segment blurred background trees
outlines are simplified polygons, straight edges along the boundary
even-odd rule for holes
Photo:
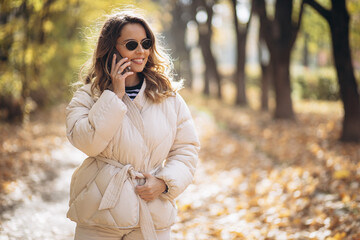
[[[250,22],[252,14],[252,7],[250,2],[246,1],[239,2],[236,0],[232,0],[232,7],[233,17],[235,36],[236,48],[235,46],[237,58],[235,66],[236,66],[236,70],[234,76],[234,83],[236,87],[236,94],[235,103],[238,105],[247,105],[245,77],[246,50],[246,42],[249,30]],[[245,10],[246,14],[243,14]]]
[[[162,33],[162,40],[172,55],[178,79],[184,78],[186,86],[193,89],[196,93],[219,98],[237,105],[248,105],[248,98],[258,97],[259,109],[274,111],[274,118],[296,119],[293,102],[302,99],[333,101],[342,101],[344,108],[343,132],[341,138],[345,141],[360,141],[360,110],[359,89],[360,67],[360,3],[354,0],[182,0],[126,1],[52,0],[0,0],[0,117],[6,121],[21,120],[36,106],[45,107],[60,101],[67,101],[71,93],[69,86],[76,81],[79,68],[91,55],[95,40],[88,37],[97,37],[98,26],[104,21],[104,14],[109,13],[116,8],[122,9],[129,3],[142,10],[156,30]]]
[[[297,37],[300,26],[303,10],[303,2],[301,2],[300,9],[297,19],[293,23],[293,15],[294,1],[282,0],[277,0],[275,4],[275,10],[273,19],[269,19],[266,8],[266,4],[264,0],[254,0],[253,4],[260,19],[260,23],[263,36],[270,53],[271,69],[272,76],[275,93],[275,99],[276,105],[274,114],[275,118],[281,118],[290,119],[294,117],[291,95],[290,72],[290,62],[291,52]]]
[[[358,88],[354,73],[354,69],[352,63],[352,59],[349,40],[349,25],[350,17],[347,9],[345,0],[340,1],[332,0],[330,9],[326,9],[320,4],[314,0],[305,0],[305,2],[315,9],[328,23],[330,27],[331,33],[333,57],[336,69],[338,81],[340,88],[340,94],[344,107],[344,113],[343,130],[341,138],[345,141],[350,141],[358,139],[360,135],[360,105]]]
[[[56,1],[52,0],[42,1],[19,1],[1,0],[0,35],[0,89],[1,107],[6,110],[2,111],[4,117],[9,120],[22,119],[24,113],[31,110],[35,102],[39,106],[45,106],[46,104],[55,102],[60,99],[64,99],[66,95],[68,85],[73,81],[74,63],[78,59],[70,57],[80,53],[80,36],[77,30],[81,24],[79,11],[80,7],[80,1]]]

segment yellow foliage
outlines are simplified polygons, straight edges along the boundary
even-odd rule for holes
[[[217,238],[217,239],[221,238],[221,235],[222,229],[220,229],[216,228],[218,229],[214,229],[211,231],[211,235]]]
[[[35,12],[37,12],[41,10],[43,6],[44,2],[43,0],[27,0],[29,1],[29,5],[32,5],[34,9]]]
[[[342,196],[342,202],[347,203],[349,203],[351,201],[351,197],[347,194],[344,194],[344,196]]]
[[[234,231],[229,232],[233,235],[233,237],[232,235],[233,239],[246,239],[243,233],[242,232]]]
[[[181,204],[178,208],[182,211],[187,211],[192,209],[192,207],[190,203],[182,205]]]
[[[328,236],[328,240],[355,239],[343,234],[349,222],[354,222],[352,236],[359,234],[360,224],[356,223],[358,208],[356,193],[360,190],[358,184],[349,184],[349,181],[337,181],[343,179],[358,182],[351,170],[360,166],[357,160],[359,144],[350,145],[337,142],[334,135],[339,133],[341,115],[336,114],[342,106],[337,103],[313,103],[310,108],[304,103],[297,123],[293,125],[285,122],[277,122],[269,121],[269,116],[251,110],[231,107],[208,99],[203,102],[193,95],[185,97],[194,101],[214,117],[208,117],[224,124],[223,128],[231,126],[231,134],[208,123],[204,127],[200,127],[203,122],[201,117],[194,114],[195,122],[199,124],[202,147],[200,155],[201,159],[201,172],[197,172],[198,179],[194,179],[196,187],[185,199],[190,196],[203,204],[194,204],[181,218],[185,222],[177,224],[182,229],[194,222],[201,223],[195,228],[185,230],[189,232],[201,232],[205,236],[198,239],[324,239]],[[210,192],[205,197],[196,192]],[[202,226],[213,226],[212,231]],[[349,211],[342,210],[345,204]],[[214,192],[218,185],[220,190]],[[236,238],[234,233],[240,233]],[[194,219],[189,216],[192,212]],[[241,169],[240,173],[234,169]],[[238,173],[232,176],[233,171]],[[311,235],[302,235],[307,232]],[[246,237],[241,235],[246,232]],[[336,217],[340,213],[342,217]]]
[[[28,66],[29,65],[33,62],[34,56],[34,49],[32,48],[27,48],[25,54],[25,62]]]
[[[344,169],[346,170],[340,170],[336,171],[333,173],[333,177],[336,179],[345,179],[349,177],[351,173],[349,172],[351,171]]]
[[[9,1],[5,1],[7,2],[2,4],[6,5],[4,6],[8,5],[10,9],[17,8],[21,5],[23,1],[21,0],[7,0]]]
[[[51,7],[51,11],[55,12],[59,12],[65,9],[67,5],[67,2],[65,1],[56,1],[51,5],[50,9]]]
[[[288,209],[282,209],[279,214],[279,217],[282,218],[286,218],[290,216],[291,216],[291,211]]]
[[[45,32],[47,33],[51,32],[54,28],[54,25],[52,21],[51,20],[47,20],[44,22],[44,26],[43,27]]]
[[[336,233],[336,234],[335,236],[326,238],[326,240],[342,240],[346,237],[346,233],[344,232],[340,232],[342,233]]]
[[[14,181],[7,181],[3,183],[2,182],[2,187],[5,193],[7,193],[7,194],[12,192],[15,191],[16,187],[17,189],[17,183]]]

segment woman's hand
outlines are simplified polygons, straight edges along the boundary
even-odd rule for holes
[[[112,80],[113,88],[114,93],[121,99],[124,96],[125,92],[125,78],[133,74],[133,72],[127,72],[123,74],[122,74],[127,67],[130,66],[131,62],[125,62],[129,59],[127,58],[122,58],[116,65],[116,56],[114,53],[112,61],[112,65],[110,75]]]
[[[144,185],[138,186],[137,186],[135,190],[138,195],[143,199],[146,201],[151,201],[155,199],[166,190],[166,186],[165,182],[161,179],[159,179],[148,173],[143,173],[143,174],[146,179],[146,183]]]

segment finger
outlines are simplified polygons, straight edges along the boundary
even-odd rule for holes
[[[125,69],[131,65],[131,62],[127,62],[123,64],[123,66],[122,64],[118,70],[118,72],[122,72],[120,73],[124,72]]]
[[[150,200],[150,199],[146,197],[141,197],[140,195],[140,198],[147,202],[152,200]]]
[[[122,80],[120,79],[124,80],[129,76],[135,73],[133,72],[127,72],[123,74],[119,74],[117,73],[115,74],[115,78],[119,79]]]
[[[153,201],[155,199],[153,198],[142,198],[144,201],[149,202]]]
[[[152,196],[148,196],[150,197],[146,197],[144,200],[148,202],[152,201],[156,199],[156,197]]]
[[[147,201],[151,201],[151,200],[155,199],[154,196],[150,195],[139,195],[141,198]]]
[[[115,77],[116,75],[119,71],[121,65],[125,63],[123,62],[126,62],[127,58],[121,58],[120,61],[116,62],[115,63],[114,71]]]
[[[118,72],[121,65],[125,63],[128,59],[127,57],[123,58],[119,59],[121,60],[117,59],[119,60],[116,64],[114,68],[115,73],[117,73]]]
[[[138,186],[135,188],[136,192],[140,195],[141,194],[146,194],[148,191],[149,190],[147,186],[141,185],[143,186]]]
[[[114,72],[116,61],[116,54],[113,54],[112,62],[110,74],[112,74]]]
[[[135,73],[133,72],[127,72],[121,75],[121,76],[125,78]]]
[[[117,64],[121,65],[125,63],[127,60],[128,62],[128,58],[126,57],[122,58],[121,58]]]
[[[135,187],[135,191],[137,194],[141,194],[143,191],[143,190],[142,186],[137,186]]]
[[[143,197],[141,198],[146,198],[153,197],[153,194],[147,193],[140,193],[139,196]]]
[[[152,189],[150,189],[145,191],[144,191],[140,193],[138,194],[142,196],[154,197],[155,193]]]
[[[139,197],[142,192],[136,187],[135,189],[135,193],[139,195]]]
[[[141,198],[145,200],[151,198],[151,196],[143,194],[138,194],[140,198]]]

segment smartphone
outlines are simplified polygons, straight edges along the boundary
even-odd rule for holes
[[[115,65],[116,64],[123,58],[117,50],[118,49],[114,49],[114,50],[111,54],[109,58],[108,65],[108,69],[110,73],[111,71],[112,63],[114,55],[114,53],[116,57],[116,61]],[[130,71],[130,67],[127,67],[123,72],[122,74],[126,72]]]

